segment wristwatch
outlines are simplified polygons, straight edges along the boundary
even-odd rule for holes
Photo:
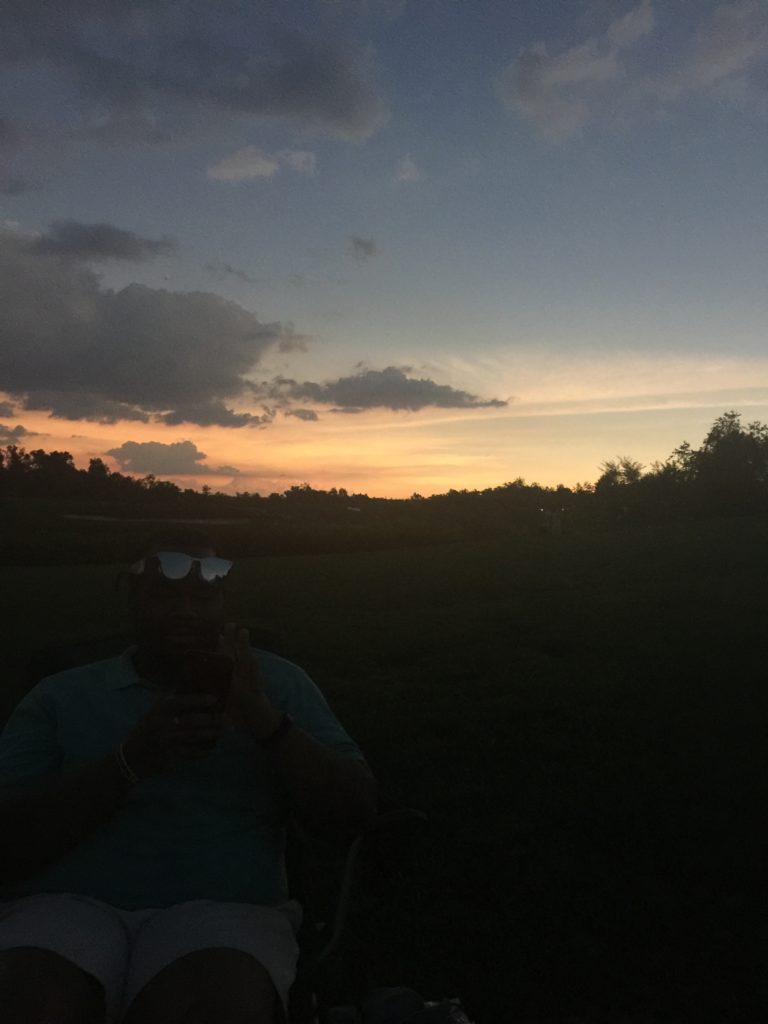
[[[294,725],[293,719],[287,711],[283,711],[280,722],[272,733],[265,737],[257,741],[261,747],[270,747],[277,743]]]

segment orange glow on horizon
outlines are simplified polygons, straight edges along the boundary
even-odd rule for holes
[[[153,471],[140,465],[129,471],[107,452],[128,442],[170,444],[190,441],[201,454],[206,473],[154,474],[197,490],[205,484],[228,493],[249,491],[266,495],[305,483],[317,489],[341,488],[378,497],[405,497],[498,486],[519,477],[548,486],[597,480],[603,460],[627,454],[647,465],[664,459],[684,440],[698,446],[716,417],[731,408],[742,413],[744,422],[768,420],[768,358],[699,359],[693,357],[628,354],[556,357],[551,353],[531,351],[526,359],[517,351],[506,361],[475,365],[476,391],[517,392],[505,408],[430,408],[415,412],[376,409],[354,414],[318,410],[319,420],[310,422],[278,413],[271,425],[233,429],[125,421],[113,424],[71,421],[21,409],[1,420],[11,429],[20,422],[30,433],[16,440],[25,449],[68,450],[83,469],[91,458],[102,458],[111,469],[142,477]],[[235,467],[240,473],[215,472],[217,467]],[[457,384],[468,387],[468,380],[455,378]],[[498,388],[490,387],[491,376],[497,379]]]
[[[768,418],[768,393],[765,402],[682,406],[529,414],[522,412],[430,410],[419,413],[371,412],[354,416],[326,414],[316,424],[280,417],[269,427],[240,429],[179,427],[130,422],[111,425],[64,421],[39,413],[22,413],[25,428],[36,433],[18,439],[25,449],[68,450],[82,469],[91,458],[101,458],[113,469],[143,478],[150,470],[127,471],[106,451],[120,446],[127,438],[139,443],[191,441],[206,456],[203,464],[212,469],[224,465],[237,467],[241,473],[155,474],[180,486],[200,489],[204,484],[227,493],[250,491],[266,495],[305,483],[317,489],[339,488],[376,497],[405,498],[416,492],[426,496],[453,490],[495,487],[518,477],[547,486],[597,480],[601,461],[619,454],[628,454],[646,464],[666,458],[683,439],[698,445],[716,416],[732,406],[743,412],[745,421]],[[72,433],[73,426],[85,431]]]

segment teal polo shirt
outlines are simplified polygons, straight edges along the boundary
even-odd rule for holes
[[[249,734],[228,731],[206,758],[193,759],[133,786],[110,819],[72,850],[33,876],[0,888],[0,901],[38,892],[64,892],[88,895],[125,910],[165,906],[200,898],[275,906],[289,899],[284,865],[285,813],[269,758]],[[0,736],[0,787],[31,783],[50,773],[67,773],[111,753],[162,694],[140,678],[133,667],[131,647],[121,655],[44,678],[31,690],[15,709]],[[335,717],[318,688],[297,665],[270,653],[255,650],[265,691],[275,707],[288,711],[303,731],[342,755],[362,760],[363,755]]]

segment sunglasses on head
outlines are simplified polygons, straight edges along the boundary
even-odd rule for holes
[[[179,580],[187,578],[196,563],[199,567],[200,575],[203,580],[210,583],[216,583],[222,581],[229,573],[233,565],[231,561],[216,556],[196,557],[181,552],[161,551],[141,559],[131,566],[129,571],[134,574],[141,575],[156,567],[164,578],[170,580]]]

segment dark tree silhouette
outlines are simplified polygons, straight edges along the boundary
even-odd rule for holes
[[[721,515],[749,515],[768,511],[768,426],[755,421],[743,426],[738,412],[728,411],[717,417],[698,450],[684,440],[665,461],[645,470],[641,463],[626,455],[603,461],[596,484],[580,483],[575,488],[545,487],[518,478],[485,490],[454,489],[424,498],[417,493],[406,499],[373,498],[341,489],[319,490],[304,482],[264,497],[256,493],[223,494],[206,485],[196,491],[150,475],[138,478],[110,470],[102,459],[92,458],[87,469],[78,469],[70,452],[31,450],[12,444],[0,450],[0,515],[9,526],[0,545],[0,558],[42,557],[42,532],[49,536],[51,553],[63,549],[53,536],[67,517],[88,515],[110,520],[174,517],[228,518],[240,528],[238,545],[249,552],[354,550],[466,539],[471,536],[539,528],[542,515],[567,515],[568,530]],[[78,555],[96,555],[109,546],[102,529],[79,539]]]

